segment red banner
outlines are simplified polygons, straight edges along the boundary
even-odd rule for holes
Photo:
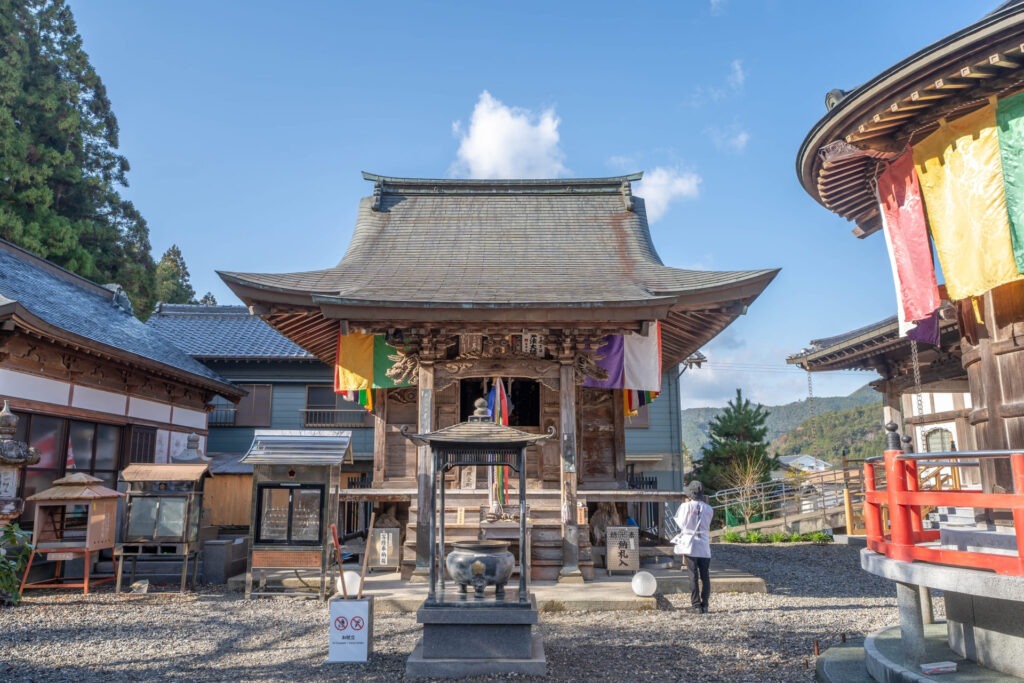
[[[930,243],[928,235],[921,190],[915,169],[913,156],[908,148],[907,152],[890,164],[878,179],[878,195],[888,234],[888,246],[893,255],[898,279],[897,286],[906,321],[917,321],[927,319],[940,305],[940,301]]]

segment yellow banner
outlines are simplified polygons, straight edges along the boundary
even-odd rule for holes
[[[951,122],[944,122],[938,130],[912,148],[930,227],[949,296],[953,301],[980,295],[995,287],[1020,278],[1012,249],[1000,158],[995,108],[992,104]]]
[[[335,378],[335,392],[367,390],[372,389],[373,381],[374,355],[374,335],[350,334],[348,335],[339,335],[337,354]]]

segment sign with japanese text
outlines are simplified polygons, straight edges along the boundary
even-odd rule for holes
[[[639,543],[639,527],[621,527],[609,526],[606,530],[606,568],[609,573],[614,571],[633,572],[639,571],[640,564]]]
[[[397,570],[399,566],[400,553],[398,528],[374,528],[367,545],[368,561],[367,565],[368,569],[390,569]]]

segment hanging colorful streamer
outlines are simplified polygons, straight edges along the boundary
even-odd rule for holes
[[[397,354],[397,350],[386,343],[384,336],[353,333],[346,335],[339,334],[337,347],[334,384],[335,392],[369,410],[373,409],[373,388],[392,388],[407,385],[397,383],[386,375],[387,371],[396,363],[389,357]]]
[[[495,424],[509,426],[509,403],[508,396],[501,378],[494,378],[487,400],[489,412]],[[508,499],[509,478],[507,466],[500,466],[495,468],[495,479],[497,487],[497,497],[499,504],[505,505]]]
[[[954,300],[977,296],[1020,277],[1013,251],[1001,168],[999,142],[996,123],[996,107],[990,104],[951,122],[940,121],[940,128],[912,148],[927,215],[949,296]]]
[[[900,321],[914,322],[928,318],[941,305],[920,187],[914,165],[913,153],[908,147],[904,154],[888,166],[878,179],[877,187],[884,232],[895,282],[898,307],[902,310]]]
[[[596,363],[608,373],[607,379],[599,380],[589,377],[584,379],[584,386],[589,388],[624,389],[623,398],[625,416],[635,416],[640,406],[650,402],[657,397],[661,389],[662,365],[660,322],[655,321],[650,327],[647,335],[632,333],[621,335],[607,335],[595,354]]]
[[[1001,168],[1009,223],[1012,247],[1018,272],[1024,273],[1024,92],[999,100],[996,110],[996,116]]]

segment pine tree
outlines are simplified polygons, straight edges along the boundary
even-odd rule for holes
[[[128,161],[117,152],[119,127],[104,85],[88,60],[71,12],[63,0],[0,0],[0,151],[0,236],[69,270],[101,283],[119,283],[129,294],[137,311],[151,311],[155,269],[146,222],[132,204],[119,197],[118,189],[127,186]]]
[[[217,306],[217,301],[213,293],[208,291],[202,298],[198,301],[199,305],[206,306]]]
[[[172,245],[165,253],[156,267],[156,285],[155,289],[157,301],[165,303],[196,303],[194,290],[190,283],[190,276],[180,250],[177,245]]]
[[[761,404],[755,405],[742,397],[741,389],[737,389],[736,398],[728,403],[726,408],[712,420],[709,426],[709,440],[702,449],[702,458],[696,467],[694,476],[702,482],[706,490],[715,491],[729,487],[729,467],[735,467],[735,463],[746,462],[759,467],[762,480],[767,480],[770,472],[776,465],[775,459],[768,455],[767,430],[765,423],[769,413]]]

